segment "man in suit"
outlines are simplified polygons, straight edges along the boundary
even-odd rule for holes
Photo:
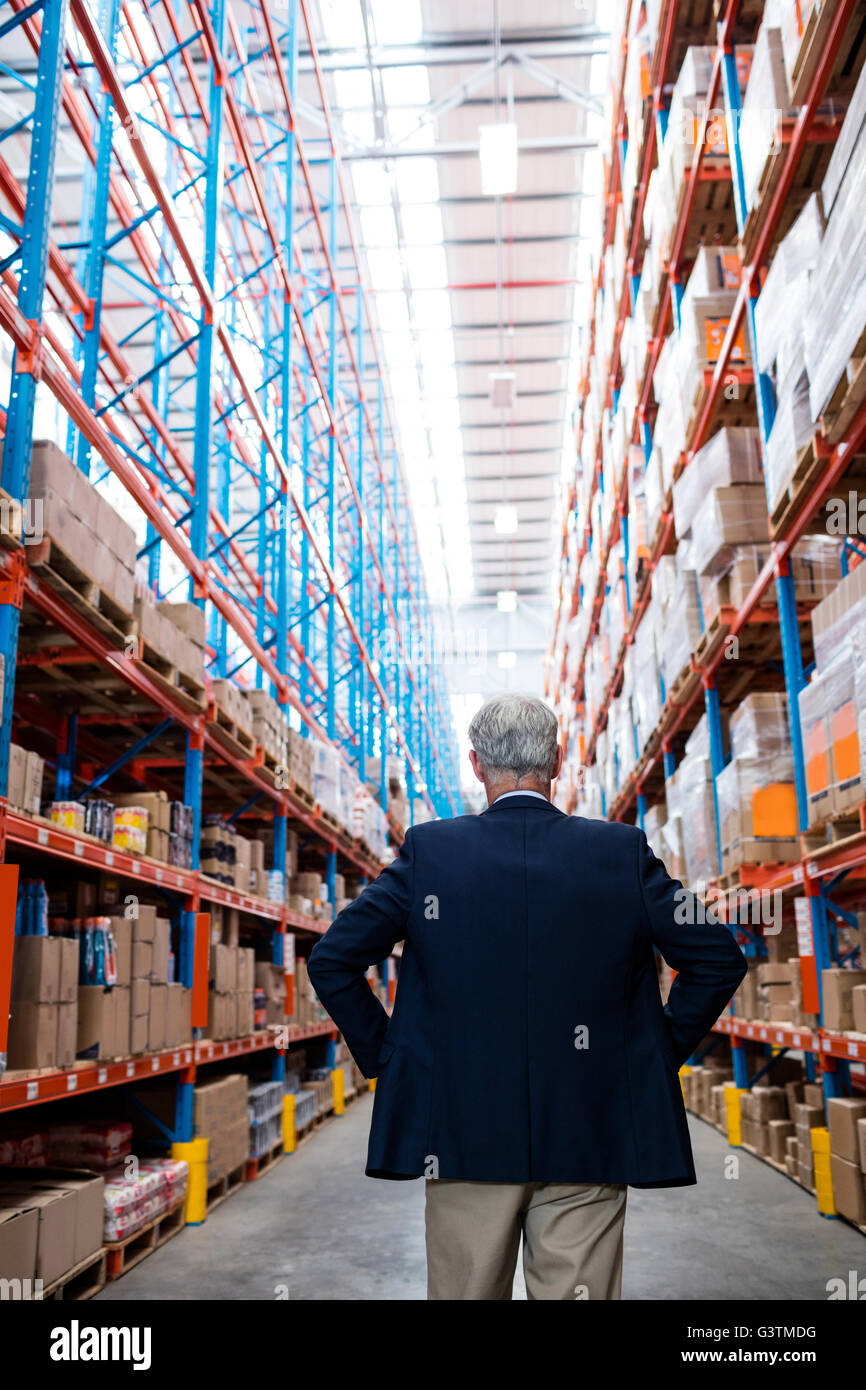
[[[551,804],[549,793],[562,764],[555,716],[541,700],[509,693],[486,702],[470,724],[472,770],[485,786],[489,807],[481,814],[421,824],[407,831],[399,856],[336,919],[309,957],[309,977],[363,1072],[377,1080],[366,1173],[395,1180],[425,1176],[429,1299],[510,1299],[521,1235],[529,1299],[619,1298],[626,1187],[679,1186],[696,1182],[678,1069],[711,1027],[745,974],[745,961],[732,935],[667,873],[636,826],[566,816]],[[365,980],[366,968],[385,959],[404,940],[395,1006],[390,1019]],[[659,994],[654,949],[678,972],[664,1009]]]

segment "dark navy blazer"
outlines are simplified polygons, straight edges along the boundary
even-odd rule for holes
[[[398,857],[337,918],[309,956],[309,978],[364,1074],[377,1080],[366,1171],[370,1176],[666,1186],[694,1183],[694,1167],[677,1069],[713,1025],[747,969],[729,928],[712,922],[698,925],[703,914],[687,910],[694,901],[668,874],[635,826],[566,816],[545,800],[524,795],[498,800],[482,814],[422,824],[408,831]],[[364,977],[366,968],[385,959],[400,939],[404,944],[394,1011],[390,1020]],[[659,997],[654,946],[677,974],[665,1009]]]

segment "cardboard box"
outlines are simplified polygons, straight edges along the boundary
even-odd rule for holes
[[[79,942],[73,938],[56,938],[60,946],[58,1002],[62,1004],[77,1003],[77,998],[79,974]]]
[[[191,991],[179,983],[169,983],[167,987],[167,1004],[166,1047],[172,1047],[181,1045],[191,1040],[190,1010],[191,1006]]]
[[[131,1015],[131,991],[129,987],[115,986],[113,992],[114,996],[115,1016],[114,1022],[115,1030],[113,1056],[126,1056],[129,1052],[130,1025]]]
[[[14,939],[12,985],[12,1001],[20,1000],[35,1003],[57,1003],[60,998],[60,974],[61,954],[68,960],[68,954],[61,951],[61,938],[48,936],[18,936]],[[77,980],[77,953],[76,949],[76,984]],[[75,948],[76,942],[69,942]]]
[[[830,1160],[834,1203],[838,1212],[857,1224],[866,1224],[866,1187],[863,1173],[858,1163],[850,1162],[831,1151]]]
[[[859,1119],[857,1122],[857,1129],[859,1161],[862,1170],[866,1176],[866,1119]]]
[[[69,1068],[73,1066],[76,1057],[77,1043],[78,1011],[77,996],[74,1001],[60,1003],[56,1006],[57,1022],[56,1065],[61,1068]]]
[[[854,986],[851,999],[853,1023],[853,1031],[866,1034],[866,984]]]
[[[212,989],[216,992],[226,994],[236,990],[238,986],[238,966],[237,961],[238,949],[223,943],[214,943],[211,947],[210,970],[210,980]]]
[[[245,1036],[253,1032],[254,1021],[253,996],[252,991],[239,991],[237,997],[237,1036]]]
[[[255,985],[255,951],[251,948],[239,948],[237,960],[237,987],[239,992],[253,991]]]
[[[57,1066],[58,1004],[42,1002],[36,1003],[20,1000],[13,1003],[10,1017],[7,1050],[7,1065],[10,1070],[48,1068]]]
[[[848,1031],[854,1029],[853,992],[855,987],[866,984],[866,969],[859,970],[838,968],[822,969],[821,976],[823,1006],[823,1027],[830,1031]]]
[[[38,1191],[55,1191],[71,1194],[75,1202],[74,1244],[72,1265],[77,1264],[101,1248],[103,1241],[104,1211],[104,1178],[82,1169],[45,1168],[26,1170],[10,1168],[0,1170],[0,1184],[9,1183],[9,1192],[14,1193],[14,1184],[20,1184],[22,1189]]]
[[[153,955],[153,942],[151,941],[133,939],[132,946],[132,977],[133,981],[140,979],[150,979],[152,973]]]
[[[166,1045],[167,1011],[167,984],[152,983],[150,990],[150,1006],[148,1028],[148,1051],[157,1051],[163,1049]]]
[[[19,1205],[19,1200],[13,1195],[0,1195],[0,1279],[7,1281],[31,1281],[35,1278],[39,1220],[36,1209]],[[25,1290],[32,1287],[25,1284],[21,1297],[26,1296]]]
[[[769,1156],[776,1162],[784,1164],[787,1152],[787,1139],[794,1137],[794,1126],[791,1121],[779,1119],[768,1122]]]
[[[133,979],[130,988],[131,999],[130,1006],[131,1017],[147,1016],[150,1008],[150,994],[151,984],[148,979]]]
[[[100,985],[80,987],[78,1002],[77,1057],[92,1060],[105,1060],[114,1056],[117,1039],[115,999],[114,991]]]
[[[784,1120],[787,1116],[787,1098],[783,1088],[771,1086],[755,1086],[751,1089],[752,1107],[752,1117],[758,1122],[764,1124],[774,1120]]]
[[[18,1205],[36,1212],[38,1226],[35,1271],[36,1276],[47,1286],[69,1270],[75,1261],[77,1198],[75,1193],[67,1189],[44,1188],[29,1184],[25,1187],[21,1182],[12,1179],[7,1181],[0,1180],[0,1192],[5,1197],[11,1197]]]
[[[805,1105],[817,1108],[823,1116],[825,1103],[825,1097],[823,1084],[815,1082],[805,1082],[803,1089],[803,1097]],[[823,1118],[820,1123],[824,1123]]]
[[[136,917],[132,919],[132,933],[133,941],[143,941],[152,942],[155,934],[157,915],[157,909],[151,905],[139,903]]]
[[[10,743],[7,799],[10,805],[24,810],[27,754],[26,750],[16,744]]]
[[[830,1098],[827,1102],[827,1122],[830,1133],[830,1142],[831,1152],[851,1163],[859,1163],[860,1156],[857,1125],[860,1120],[866,1119],[866,1099],[838,1098]]]
[[[40,811],[42,799],[42,789],[44,770],[44,760],[33,752],[27,752],[24,779],[24,809],[36,814]]]
[[[129,1044],[128,1049],[130,1054],[134,1055],[148,1051],[148,1015],[130,1016],[130,1023]]]
[[[169,920],[164,918],[157,918],[154,929],[151,971],[151,979],[154,983],[163,984],[168,984],[169,961],[171,938],[171,925]]]

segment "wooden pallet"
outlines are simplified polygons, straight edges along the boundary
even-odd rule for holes
[[[244,1162],[207,1188],[206,1209],[208,1214],[217,1207],[241,1187],[245,1179],[245,1164]]]
[[[197,708],[204,708],[206,701],[206,691],[203,679],[199,679],[183,672],[166,659],[154,648],[140,638],[139,653],[139,663],[147,668],[149,674],[159,682],[167,684],[172,691],[179,690],[195,702]]]
[[[695,664],[704,667],[710,655],[724,640],[730,631],[730,624],[724,620],[720,611],[715,614],[699,639],[694,655]]]
[[[21,504],[15,501],[7,491],[0,486],[0,547],[11,550],[17,550],[23,542],[24,520]]]
[[[811,493],[826,463],[826,459],[818,435],[813,435],[800,451],[794,468],[781,496],[776,503],[770,516],[771,536],[775,538],[787,529]]]
[[[791,101],[794,106],[802,105],[826,46],[827,37],[833,22],[835,5],[831,2],[813,6],[806,22],[803,35],[790,74]],[[860,0],[848,25],[825,90],[832,95],[852,92],[862,65],[858,60],[858,52],[863,43],[863,23],[866,16],[866,5]]]
[[[310,810],[315,810],[315,801],[312,793],[296,781],[292,781],[292,794],[299,800],[309,807]]]
[[[92,578],[71,559],[51,537],[46,536],[40,543],[26,547],[29,567],[72,608],[87,620],[102,635],[115,643],[118,650],[125,650],[128,638],[136,633],[135,619],[99,588]]]
[[[774,245],[778,243],[787,233],[814,191],[821,186],[833,146],[829,141],[806,143],[774,231]],[[758,194],[748,213],[740,242],[743,265],[751,264],[756,243],[780,180],[788,156],[788,144],[781,139],[769,150],[760,176]],[[834,117],[841,126],[844,113],[840,107]],[[793,114],[788,119],[790,124],[794,118]]]
[[[272,1168],[285,1156],[282,1138],[276,1144],[257,1157],[249,1157],[246,1161],[244,1173],[244,1181],[249,1182],[255,1181]]]
[[[185,1225],[185,1197],[171,1208],[120,1242],[108,1242],[105,1247],[108,1280],[113,1281],[121,1277],[154,1251],[176,1235]]]
[[[246,760],[254,756],[256,746],[254,737],[228,716],[223,708],[213,701],[208,708],[208,729],[225,748],[231,754],[239,760]]]
[[[857,343],[842,375],[822,415],[822,429],[828,444],[834,445],[840,441],[848,430],[866,397],[866,331],[864,331]]]
[[[765,860],[758,857],[761,841],[747,840],[738,845],[732,853],[742,853],[742,859],[736,864],[732,865],[721,874],[718,879],[719,888],[724,892],[754,887],[758,880],[771,873],[782,872],[800,859],[799,847],[795,845],[792,850],[792,857],[788,860]]]
[[[101,1247],[43,1289],[42,1300],[69,1301],[85,1301],[94,1297],[107,1283],[107,1247]]]

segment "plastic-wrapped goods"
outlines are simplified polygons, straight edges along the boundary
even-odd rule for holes
[[[798,466],[801,452],[811,439],[814,431],[810,401],[809,380],[804,370],[786,383],[787,388],[778,399],[775,418],[767,444],[765,462],[768,495],[771,507],[775,508],[787,495],[788,487]]]
[[[131,1123],[124,1121],[107,1121],[94,1120],[57,1123],[48,1126],[48,1142],[49,1162],[54,1165],[90,1168],[99,1171],[105,1171],[116,1166],[124,1156],[131,1153],[133,1129]]]
[[[763,23],[756,40],[748,83],[743,99],[740,123],[740,145],[747,207],[753,208],[759,200],[765,163],[778,145],[781,118],[790,105],[783,59],[781,32]]]
[[[714,269],[706,269],[708,259],[713,267],[717,265],[717,253],[702,247],[683,295],[676,370],[686,422],[690,421],[703,387],[704,372],[714,367],[719,358],[737,296],[738,290],[721,288],[703,293],[702,288],[708,281],[711,285],[718,277]],[[748,366],[751,360],[749,339],[741,322],[736,334],[729,359],[731,367]]]
[[[672,485],[675,471],[686,442],[686,430],[687,422],[683,408],[683,400],[676,381],[669,378],[669,384],[662,397],[653,429],[653,454],[659,458],[661,494],[664,498]]]
[[[767,545],[730,546],[720,551],[712,566],[699,577],[700,600],[705,627],[709,626],[720,609],[730,608],[736,611],[741,607],[771,556],[771,547]],[[834,538],[817,534],[808,536],[798,543],[789,559],[796,603],[818,603],[829,595],[839,580],[839,544]],[[775,582],[765,590],[762,602],[769,607],[775,604]]]
[[[840,578],[841,547],[837,540],[834,546],[836,564],[831,585],[819,604],[811,612],[811,622],[816,662],[819,670],[823,670],[832,663],[852,632],[866,620],[866,564],[861,563],[852,569],[844,578]]]
[[[109,1243],[123,1240],[176,1206],[184,1199],[188,1180],[188,1165],[184,1160],[154,1159],[136,1164],[134,1175],[127,1175],[123,1166],[106,1172],[104,1194],[104,1240]]]
[[[146,854],[147,835],[149,823],[149,813],[146,808],[135,806],[116,807],[112,843],[114,848],[138,854]]]
[[[697,514],[709,492],[716,488],[748,483],[759,484],[763,483],[759,431],[750,427],[722,428],[695,454],[674,485],[673,498],[675,533],[678,539],[688,535]]]
[[[692,655],[697,646],[702,632],[697,577],[692,570],[684,572],[677,590],[667,609],[660,635],[660,652],[666,691],[669,699],[677,680],[690,663]]]
[[[714,488],[706,496],[694,518],[693,531],[700,552],[699,573],[712,573],[724,551],[733,546],[745,545],[766,541],[768,533],[766,495],[763,486],[751,484],[737,484],[729,487]]]
[[[610,549],[607,566],[607,590],[604,616],[608,625],[607,630],[611,652],[614,656],[618,653],[625,635],[626,627],[626,591],[624,573],[624,548],[622,540],[618,540]]]
[[[651,544],[660,523],[665,499],[665,491],[662,476],[661,454],[654,447],[645,465],[644,484],[644,496],[647,531]]]
[[[852,357],[859,355],[858,346],[866,324],[866,218],[863,213],[866,190],[866,141],[861,135],[854,144],[838,190],[823,240],[821,255],[812,274],[804,324],[804,354],[810,385],[810,403],[813,420],[818,420],[827,410]],[[852,118],[862,126],[862,114],[850,108],[839,139]]]
[[[788,367],[796,350],[802,348],[803,320],[808,293],[809,277],[819,258],[824,229],[824,219],[819,195],[813,193],[777,249],[755,306],[755,318],[758,368],[768,374],[779,361],[778,381],[784,380]]]
[[[647,839],[650,848],[658,858],[664,860],[662,833],[663,827],[667,818],[667,809],[663,801],[647,808],[644,815],[642,828]]]
[[[824,216],[828,219],[834,215],[836,199],[857,146],[861,146],[866,134],[866,65],[863,65],[853,93],[848,104],[844,122],[834,143],[831,155],[821,188],[821,200]]]
[[[648,521],[645,488],[646,469],[643,450],[640,445],[632,445],[629,450],[628,465],[629,472],[628,487],[628,512],[629,556],[628,573],[631,599],[633,604],[649,555],[650,536]]]
[[[730,719],[732,759],[716,780],[724,872],[746,862],[791,862],[799,858],[798,822],[793,757],[785,694],[768,692],[748,695]]]
[[[651,599],[642,621],[637,627],[633,644],[626,655],[633,668],[633,710],[637,734],[638,749],[642,752],[656,727],[661,713],[655,626],[655,600]]]
[[[839,652],[836,658],[825,670],[816,672],[799,697],[800,716],[806,764],[807,795],[810,826],[821,825],[832,817],[852,810],[864,799],[857,712],[858,684],[856,663],[854,646],[849,642]]]
[[[689,885],[694,888],[700,883],[719,876],[712,771],[709,757],[693,753],[687,755],[678,766],[676,774],[678,797],[681,810],[684,842],[686,877]]]

